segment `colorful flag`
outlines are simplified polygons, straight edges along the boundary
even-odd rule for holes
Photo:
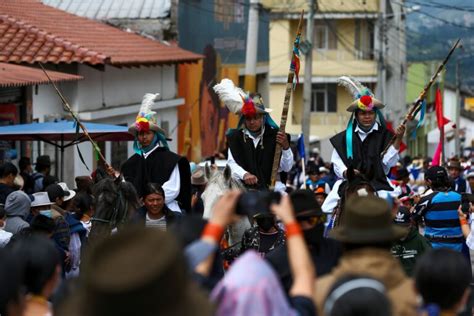
[[[437,147],[434,154],[432,162],[432,166],[438,166],[442,165],[442,156],[444,145],[444,126],[451,121],[443,116],[443,107],[441,95],[439,88],[438,90],[437,88],[435,98],[435,110],[437,121],[437,125],[440,132],[440,139]]]
[[[305,151],[304,136],[305,135],[301,134],[300,135],[297,142],[297,146],[298,152],[300,156],[300,158],[304,159],[305,157]]]

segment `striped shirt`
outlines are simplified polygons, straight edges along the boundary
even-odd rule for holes
[[[148,214],[147,212],[146,215],[145,226],[148,227],[157,228],[163,231],[166,231],[166,217],[163,215],[161,218],[157,219],[151,219]]]
[[[464,241],[463,233],[461,229],[457,210],[461,202],[461,195],[453,191],[446,192],[434,192],[422,198],[419,203],[415,206],[415,219],[424,217],[425,227],[425,236],[431,243],[433,248],[449,248],[460,252]]]

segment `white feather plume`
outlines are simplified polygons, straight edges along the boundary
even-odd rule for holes
[[[149,114],[153,115],[157,113],[151,110],[151,109],[156,99],[160,94],[158,93],[154,94],[150,93],[146,93],[143,97],[142,102],[139,113],[143,113],[145,115],[149,115]]]
[[[216,93],[219,97],[221,101],[225,104],[230,111],[237,114],[241,111],[243,104],[243,100],[242,98],[246,96],[245,92],[240,88],[235,86],[233,82],[229,79],[223,78],[220,83],[215,85],[213,88]]]
[[[337,83],[341,86],[345,88],[353,97],[355,99],[363,90],[368,89],[363,85],[356,79],[350,76],[345,75],[347,76],[342,76],[338,78]]]

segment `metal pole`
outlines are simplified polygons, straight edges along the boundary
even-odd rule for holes
[[[311,0],[309,3],[309,9],[308,16],[306,22],[306,40],[308,44],[309,48],[305,54],[304,82],[303,91],[303,98],[302,117],[301,121],[302,127],[302,131],[304,138],[305,151],[306,151],[305,155],[308,157],[310,146],[309,142],[310,134],[311,117],[312,85],[312,66],[313,44],[314,16],[314,11],[317,4],[316,0]]]
[[[247,91],[252,92],[256,92],[257,87],[256,80],[257,56],[258,40],[259,4],[260,0],[250,0],[249,12],[248,19],[248,27],[246,47],[245,73],[244,88]]]

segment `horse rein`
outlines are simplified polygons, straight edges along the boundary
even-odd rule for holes
[[[113,210],[112,214],[112,218],[110,220],[102,219],[104,218],[92,217],[91,220],[93,222],[99,222],[109,224],[110,227],[116,227],[118,222],[117,223],[117,218],[119,211],[119,207],[121,206],[123,198],[122,192],[119,189],[118,195],[119,195]],[[124,223],[127,216],[128,211],[124,211],[124,216],[120,219],[120,223]]]

